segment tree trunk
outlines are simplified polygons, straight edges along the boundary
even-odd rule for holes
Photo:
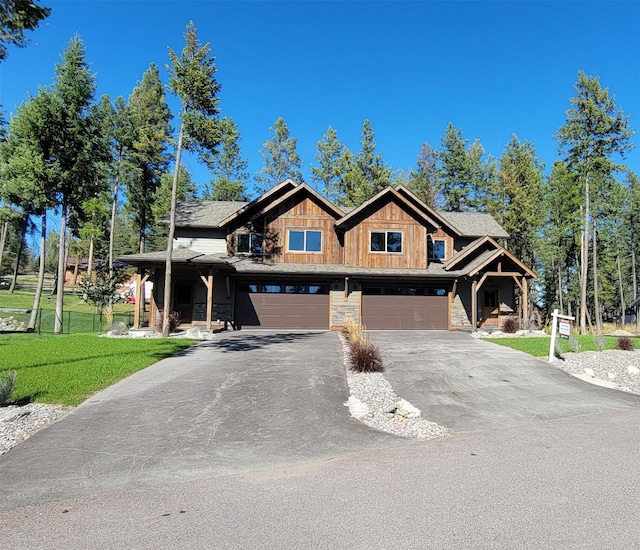
[[[0,234],[0,278],[2,273],[2,262],[4,255],[4,250],[8,231],[9,223],[5,221],[2,225],[2,228]]]
[[[596,333],[600,335],[603,331],[602,322],[602,314],[600,306],[599,293],[599,282],[597,262],[597,237],[596,222],[594,218],[593,225],[593,240],[592,247],[593,269],[593,281],[594,303],[594,311],[595,317]]]
[[[625,325],[625,320],[626,306],[624,296],[624,292],[623,285],[620,258],[618,254],[617,259],[617,265],[619,284],[620,297],[621,313],[621,327],[624,331]]]
[[[77,254],[76,255],[71,285],[75,287],[77,285],[77,281],[79,270],[79,258]]]
[[[561,270],[559,267],[558,272],[558,290],[559,304],[560,312],[562,313],[564,312],[563,303],[562,277]]]
[[[30,318],[28,324],[27,330],[31,331],[35,330],[36,320],[37,322],[37,316],[44,283],[45,267],[46,229],[46,211],[42,216],[41,224],[40,247],[40,253],[38,279]]]
[[[634,299],[638,297],[637,289],[636,268],[635,250],[632,247],[632,263],[633,293]],[[635,311],[636,315],[636,332],[640,334],[640,306],[638,306]]]
[[[13,276],[11,284],[9,289],[9,293],[14,293],[17,282],[17,278],[19,269],[19,266],[24,246],[24,242],[27,228],[28,220],[28,216],[25,215],[24,220],[23,218],[21,229],[20,240],[17,254],[13,271]]]
[[[587,287],[588,265],[589,231],[590,202],[589,195],[589,176],[587,171],[585,181],[585,205],[583,229],[581,236],[580,271],[580,334],[587,334],[586,326],[587,306]]]
[[[168,234],[165,273],[163,311],[163,328],[162,333],[163,337],[168,337],[169,333],[169,319],[171,299],[172,269],[172,258],[173,242],[175,231],[175,213],[176,207],[178,179],[183,139],[184,125],[181,123],[178,140],[176,155],[176,161],[174,169],[172,185],[171,203],[169,233]]]
[[[90,238],[88,254],[87,271],[86,276],[88,281],[90,281],[92,276],[93,270],[94,245],[95,239],[94,235],[91,235]]]
[[[119,182],[116,176],[112,190],[113,194],[112,208],[110,224],[109,247],[109,276],[111,277],[113,274],[114,252],[115,232],[115,228],[117,213],[117,207],[119,186]]]
[[[66,266],[66,222],[68,209],[66,205],[63,205],[59,233],[58,265],[57,274],[57,286],[54,329],[54,334],[61,334],[63,331],[63,307]]]

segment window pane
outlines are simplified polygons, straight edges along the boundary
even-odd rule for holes
[[[304,251],[304,231],[297,231],[289,230],[289,251]]]
[[[385,233],[379,232],[371,232],[371,245],[370,250],[373,252],[385,252]]]
[[[306,285],[285,285],[285,292],[291,294],[303,294],[307,293],[307,289]]]
[[[387,232],[387,252],[402,252],[402,232]]]
[[[262,242],[263,236],[259,233],[251,233],[251,252],[254,254],[262,254]]]
[[[238,234],[236,243],[237,245],[237,252],[244,253],[249,253],[249,234]]]
[[[306,251],[311,252],[321,252],[321,235],[322,235],[321,231],[306,231]]]
[[[433,256],[431,257],[438,259],[444,259],[445,255],[445,244],[444,240],[434,240],[433,243]]]

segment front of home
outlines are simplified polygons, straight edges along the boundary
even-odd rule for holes
[[[525,320],[529,281],[536,274],[497,242],[509,236],[488,214],[437,212],[403,187],[386,189],[362,205],[347,212],[334,205],[308,185],[287,180],[251,202],[202,201],[179,204],[176,215],[176,230],[172,256],[172,310],[180,313],[182,324],[209,328],[216,323],[228,322],[237,328],[302,329],[340,329],[348,319],[361,323],[368,329],[450,329],[500,326],[506,316],[517,315],[517,300],[520,295]],[[152,326],[158,326],[162,320],[166,252],[128,255],[120,259],[138,268],[137,281],[154,280],[150,317]]]

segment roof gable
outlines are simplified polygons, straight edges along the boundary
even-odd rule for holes
[[[361,221],[371,215],[367,212],[376,207],[380,207],[391,202],[394,202],[406,210],[417,220],[421,222],[436,227],[440,227],[437,222],[428,216],[426,212],[403,194],[391,187],[387,187],[370,199],[351,211],[336,222],[336,227],[340,229],[348,229],[356,225]]]
[[[440,216],[459,230],[460,235],[468,237],[477,237],[490,236],[494,238],[507,238],[510,236],[491,215],[486,213],[464,212],[439,212]]]
[[[247,204],[246,202],[232,201],[215,201],[209,200],[203,201],[198,200],[194,201],[181,201],[176,204],[176,216],[175,221],[176,227],[189,228],[214,228],[219,227],[220,222],[233,213]],[[167,218],[159,222],[164,225],[168,225],[169,221]]]
[[[516,269],[524,274],[532,277],[536,277],[535,272],[528,267],[511,253],[507,250],[499,245],[492,237],[486,236],[476,240],[454,256],[445,265],[445,271],[449,272],[454,269],[465,272],[467,275],[472,276],[485,269],[493,262],[500,259],[505,259],[513,265]]]
[[[434,209],[429,206],[406,187],[401,185],[396,188],[397,192],[405,197],[417,207],[423,211],[427,216],[433,220],[433,224],[438,228],[442,227],[447,230],[447,232],[457,236],[462,236],[462,233],[444,217]]]

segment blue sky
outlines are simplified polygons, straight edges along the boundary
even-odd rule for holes
[[[243,137],[241,145],[252,175],[261,168],[260,146],[270,137],[268,129],[279,116],[284,117],[297,143],[307,181],[318,141],[330,124],[337,130],[339,140],[357,153],[364,119],[371,120],[380,154],[393,169],[411,169],[423,141],[437,147],[449,121],[462,130],[467,140],[479,139],[488,153],[498,158],[513,133],[535,145],[540,158],[549,168],[558,157],[554,134],[563,122],[579,69],[599,78],[612,91],[636,131],[640,132],[640,2],[529,1],[525,2],[452,1],[448,2],[239,1],[47,0],[40,2],[53,8],[53,13],[31,36],[32,44],[25,49],[11,48],[8,59],[0,65],[0,101],[9,114],[39,86],[51,84],[56,62],[72,36],[78,33],[86,44],[88,60],[97,76],[98,94],[127,97],[151,62],[157,63],[166,82],[167,45],[181,51],[186,23],[194,20],[201,42],[210,41],[217,60],[222,115],[234,118]],[[208,173],[191,159],[188,164],[198,184],[209,181]],[[640,174],[640,151],[636,149],[627,157],[630,167]]]

